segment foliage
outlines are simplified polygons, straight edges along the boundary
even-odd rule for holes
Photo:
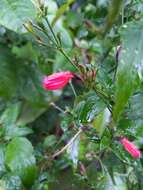
[[[8,0],[0,0],[0,7],[0,120],[0,189],[9,190],[54,190],[58,189],[73,190],[85,189],[102,190],[143,190],[143,158],[134,158],[126,151],[121,143],[120,138],[125,137],[132,141],[142,152],[143,144],[143,58],[142,52],[143,46],[143,13],[143,0],[137,0],[85,0]],[[53,91],[46,91],[42,86],[43,77],[59,71],[70,71],[74,73],[74,77],[64,89]]]

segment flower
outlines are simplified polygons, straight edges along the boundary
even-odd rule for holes
[[[131,142],[126,138],[125,137],[121,137],[120,141],[123,146],[124,146],[125,150],[131,154],[134,158],[140,158],[141,157],[141,153],[139,149],[138,151],[138,148]]]
[[[75,76],[74,75],[73,73],[69,71],[64,71],[66,72],[60,72],[52,74],[48,76],[45,76],[43,80],[43,88],[47,90],[57,90],[63,88],[69,81],[71,79]]]

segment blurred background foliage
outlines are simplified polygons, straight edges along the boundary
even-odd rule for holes
[[[116,139],[120,136],[126,136],[138,146],[142,151],[143,145],[143,53],[143,0],[30,0],[0,0],[0,36],[0,190],[54,190],[58,189],[67,190],[92,190],[143,190],[143,159],[134,159],[127,153]],[[53,91],[47,91],[42,88],[42,80],[45,75],[64,70],[69,70],[76,73],[76,77],[72,81],[78,97],[74,96],[70,85],[67,85],[63,90]],[[66,144],[76,133],[82,125],[84,131],[73,140],[67,150],[56,156],[52,156]]]

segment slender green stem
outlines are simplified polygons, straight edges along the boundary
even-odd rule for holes
[[[43,32],[54,45],[57,46],[57,45],[53,39],[52,40],[44,26],[42,27],[36,25],[32,23],[32,26],[41,32]]]
[[[75,96],[76,98],[77,96],[77,95],[74,87],[71,80],[70,79],[69,83],[73,92]]]
[[[78,70],[80,70],[78,68],[73,62],[62,48],[59,48],[59,50],[70,63]]]
[[[56,36],[49,22],[49,21],[45,15],[44,17],[46,22],[54,38],[56,43],[57,43],[57,46],[60,44],[59,41]]]
[[[57,47],[57,48],[64,56],[78,71],[79,69],[78,68],[69,57],[64,50],[60,45],[60,43],[53,30],[46,16],[44,16],[46,23],[47,23],[50,30],[52,34],[54,39],[55,39],[55,44]]]

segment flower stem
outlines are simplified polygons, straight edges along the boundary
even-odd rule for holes
[[[70,79],[69,83],[73,92],[75,96],[76,98],[77,96],[77,95],[74,87],[71,80]]]

